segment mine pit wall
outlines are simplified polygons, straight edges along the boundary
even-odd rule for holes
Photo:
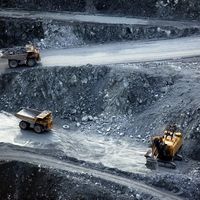
[[[124,1],[118,0],[85,0],[58,0],[54,1],[50,0],[46,1],[47,0],[29,0],[25,1],[21,0],[0,0],[0,8],[18,8],[34,10],[51,11],[61,11],[82,12],[97,13],[116,14],[145,17],[150,17],[170,19],[175,19],[175,20],[179,19],[196,20],[200,19],[200,14],[199,16],[200,8],[200,4],[199,0],[165,0],[122,0]]]
[[[10,47],[18,45],[25,45],[29,41],[33,42],[43,49],[50,48],[64,48],[80,46],[86,44],[93,44],[109,42],[140,40],[145,39],[165,39],[189,36],[199,34],[200,30],[199,28],[192,27],[188,28],[182,28],[158,26],[130,25],[121,25],[90,23],[67,22],[59,21],[25,19],[7,18],[0,18],[0,48]]]
[[[25,19],[21,20],[22,19],[3,18],[0,18],[0,48],[11,47],[19,45],[24,45],[28,43],[26,42],[32,41],[35,39],[37,39],[37,41],[43,38],[44,38],[44,34],[42,22],[41,21]]]
[[[162,131],[168,123],[174,122],[178,124],[186,137],[191,143],[184,149],[186,154],[196,160],[200,160],[199,153],[199,145],[195,145],[200,141],[199,124],[200,124],[199,111],[199,104],[194,100],[200,98],[197,92],[199,88],[198,80],[192,79],[188,82],[193,85],[193,90],[191,90],[187,80],[184,80],[181,75],[175,74],[170,74],[162,71],[161,74],[156,74],[157,70],[149,74],[144,71],[140,72],[133,70],[113,69],[106,66],[92,66],[88,65],[80,67],[60,67],[18,70],[6,73],[0,75],[0,109],[9,112],[14,113],[18,111],[20,107],[30,107],[42,110],[45,109],[51,109],[55,117],[64,120],[74,123],[81,122],[83,116],[100,117],[101,113],[107,120],[115,116],[120,117],[125,116],[125,120],[122,124],[124,128],[126,136],[136,135],[140,134],[144,138],[148,138],[149,136]],[[163,63],[148,64],[148,67],[164,68],[168,69],[173,64]],[[114,126],[119,121],[110,121],[110,126]],[[137,64],[137,67],[142,69],[146,64]],[[190,65],[190,62],[184,65]]]
[[[46,199],[51,200],[59,199],[61,200],[68,199],[72,200],[83,199],[93,199],[116,200],[126,200],[135,199],[136,193],[125,187],[115,184],[106,182],[99,179],[95,179],[90,176],[78,175],[51,169],[43,168],[36,165],[27,164],[15,161],[11,162],[0,163],[0,198],[3,200],[8,200],[12,199],[21,200],[31,200],[33,199],[42,200]],[[144,199],[150,199],[149,195],[143,194]]]
[[[88,66],[76,67],[61,67],[33,69],[13,72],[0,75],[0,108],[10,112],[16,111],[21,107],[32,107],[40,109],[51,108],[55,115],[66,119],[77,120],[86,114],[94,116],[99,115],[103,112],[114,114],[138,114],[157,101],[161,94],[164,94],[163,88],[167,88],[173,85],[173,81],[175,77],[154,77],[144,73],[125,71],[120,70],[116,71],[106,66],[99,66],[99,67],[87,65]],[[159,96],[155,97],[157,93]]]

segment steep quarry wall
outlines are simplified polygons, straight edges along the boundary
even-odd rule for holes
[[[0,162],[0,183],[1,184],[0,195],[1,199],[7,200],[11,199],[22,200],[31,200],[33,199],[42,200],[46,199],[51,200],[56,200],[58,199],[63,200],[67,199],[74,200],[80,199],[84,200],[91,199],[118,200],[128,200],[133,199],[134,195],[132,191],[132,198],[130,197],[129,190],[118,185],[110,183],[111,184],[96,179],[92,180],[92,177],[81,175],[77,175],[50,169],[46,169],[39,166],[17,162],[11,162],[6,163]]]
[[[110,0],[58,0],[54,1],[50,0],[47,1],[43,0],[29,0],[25,1],[19,0],[0,0],[0,7],[5,8],[19,8],[35,10],[45,10],[52,11],[50,10],[63,11],[61,10],[69,11],[99,13],[119,14],[135,16],[149,17],[153,17],[171,19],[189,19],[197,20],[200,18],[199,14],[200,10],[200,2],[197,0],[163,0],[114,0],[116,1]]]
[[[28,41],[32,41],[37,38],[38,41],[44,37],[44,33],[42,23],[41,21],[25,19],[23,20],[17,19],[13,20],[12,18],[1,18],[0,21],[0,48],[16,46],[17,45],[23,45],[27,44]]]
[[[116,72],[107,67],[95,67],[87,65],[79,68],[77,67],[73,67],[61,68],[57,67],[49,69],[47,68],[25,70],[21,72],[16,72],[0,75],[0,82],[1,88],[0,93],[1,97],[0,108],[3,108],[9,111],[17,111],[20,106],[28,106],[43,109],[49,107],[59,116],[66,117],[73,115],[78,118],[82,117],[84,114],[93,115],[93,116],[98,115],[105,111],[110,113],[117,114],[139,113],[159,99],[162,93],[165,93],[162,88],[166,88],[173,84],[174,77],[154,77],[144,73],[132,72]]]
[[[175,122],[183,132],[186,139],[191,139],[193,144],[200,139],[199,125],[200,123],[199,111],[200,103],[196,100],[200,99],[199,90],[199,80],[196,75],[183,69],[193,67],[193,63],[187,62],[155,62],[157,63],[139,64],[132,64],[128,65],[129,69],[122,70],[124,66],[115,65],[114,67],[101,66],[63,67],[25,69],[21,71],[17,70],[12,72],[5,73],[0,76],[0,109],[10,112],[14,112],[18,111],[20,107],[30,107],[40,109],[51,109],[56,117],[75,122],[80,122],[86,116],[98,117],[104,116],[108,121],[110,127],[115,130],[115,125],[120,123],[124,129],[123,134],[128,136],[141,134],[144,139],[163,130],[168,123]],[[200,159],[198,154],[199,150],[198,146],[195,146],[195,152],[189,152],[190,148],[185,148],[187,152],[195,159]],[[188,77],[187,73],[190,73],[190,77]],[[124,121],[120,118],[124,116]],[[182,68],[183,72],[178,69]],[[121,121],[117,121],[119,117]]]
[[[192,27],[179,27],[156,25],[126,25],[120,24],[116,25],[112,24],[92,23],[67,22],[51,20],[43,20],[8,18],[0,18],[0,48],[10,47],[18,45],[24,45],[29,41],[33,42],[43,49],[50,48],[63,48],[74,47],[89,44],[104,43],[109,42],[126,41],[148,39],[166,39],[189,36],[199,34],[200,28],[191,26]]]

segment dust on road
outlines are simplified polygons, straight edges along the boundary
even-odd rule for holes
[[[88,47],[54,50],[45,50],[41,52],[42,56],[42,64],[45,66],[79,66],[89,64],[95,65],[110,64],[124,63],[135,62],[140,62],[160,60],[172,59],[192,57],[200,55],[200,51],[199,47],[200,43],[200,37],[188,37],[184,38],[180,38],[176,39],[155,41],[123,42],[111,44],[97,45],[92,45]]]
[[[74,131],[66,130],[57,127],[51,132],[46,134],[38,135],[31,131],[21,131],[18,126],[19,120],[12,115],[8,113],[2,112],[0,115],[0,142],[7,143],[28,147],[40,149],[48,149],[52,151],[57,150],[62,150],[66,156],[74,157],[78,159],[95,163],[101,163],[106,166],[120,169],[125,171],[134,172],[145,173],[149,171],[145,165],[145,159],[144,155],[146,151],[146,146],[142,144],[135,142],[129,142],[123,139],[119,140],[104,136],[100,135],[93,134],[89,132]]]

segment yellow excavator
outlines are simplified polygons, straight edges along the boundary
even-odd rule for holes
[[[151,149],[147,151],[145,155],[146,159],[146,165],[148,168],[155,169],[158,167],[156,166],[161,166],[176,169],[176,165],[174,161],[174,160],[178,160],[181,161],[183,157],[179,154],[178,154],[183,144],[183,137],[181,132],[177,129],[176,125],[172,125],[168,126],[164,132],[164,136],[154,136],[151,141]]]

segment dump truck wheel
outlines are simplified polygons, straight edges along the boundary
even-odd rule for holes
[[[16,60],[8,60],[8,64],[10,68],[16,68],[18,65],[18,61]]]
[[[42,133],[43,131],[43,127],[42,126],[37,124],[37,125],[34,126],[34,131],[37,133]]]
[[[22,130],[26,130],[29,126],[29,124],[27,122],[23,121],[22,120],[19,124],[19,126]]]
[[[35,59],[28,59],[26,63],[28,67],[29,66],[30,67],[34,67],[36,64],[37,63]]]

